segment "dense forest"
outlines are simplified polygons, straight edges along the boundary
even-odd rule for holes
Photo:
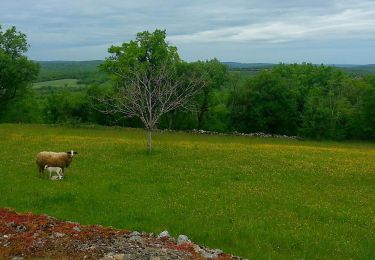
[[[375,74],[371,74],[372,66],[347,67],[343,68],[330,66],[307,64],[234,64],[223,64],[215,60],[200,62],[204,69],[212,70],[211,83],[195,100],[196,110],[192,112],[181,110],[171,112],[162,119],[158,127],[179,130],[200,129],[223,132],[261,132],[277,134],[295,135],[308,138],[327,139],[375,139]],[[84,61],[82,62],[38,62],[40,66],[40,73],[33,86],[28,88],[4,109],[1,114],[1,122],[85,124],[117,125],[135,127],[143,127],[139,120],[123,118],[119,115],[103,115],[94,105],[96,98],[112,88],[110,76],[98,70],[101,61]],[[64,84],[64,79],[76,79],[76,84]],[[61,87],[55,84],[60,81]]]
[[[103,104],[97,101],[104,96],[108,96],[119,91],[119,86],[132,83],[125,81],[132,69],[142,70],[147,65],[153,72],[167,64],[170,75],[180,80],[181,86],[174,90],[177,97],[182,94],[184,86],[188,86],[194,76],[199,75],[201,85],[193,100],[189,101],[189,109],[182,105],[164,113],[155,121],[159,129],[187,130],[196,129],[223,132],[259,132],[303,137],[317,139],[375,139],[375,66],[337,65],[333,66],[308,64],[275,64],[259,63],[253,64],[223,63],[216,59],[186,63],[180,59],[176,47],[167,44],[165,31],[157,29],[154,33],[144,32],[138,34],[136,40],[119,46],[113,46],[108,50],[113,54],[104,61],[65,61],[37,62],[29,61],[24,54],[27,50],[26,36],[13,27],[0,34],[0,122],[11,122],[59,124],[93,124],[144,127],[141,121],[142,117],[129,118],[117,113],[105,114]],[[163,65],[162,57],[169,61]],[[168,78],[163,84],[169,84]]]

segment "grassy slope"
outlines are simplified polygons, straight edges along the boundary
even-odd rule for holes
[[[31,125],[4,125],[0,126],[0,159],[0,207],[12,207],[20,211],[32,211],[36,213],[46,213],[59,218],[86,223],[95,223],[133,230],[157,232],[167,229],[175,235],[183,233],[199,243],[251,258],[355,258],[368,259],[374,256],[375,248],[375,162],[375,145],[363,143],[308,142],[284,140],[234,137],[202,136],[160,133],[155,135],[155,151],[151,156],[145,153],[145,135],[141,130],[100,128],[88,129],[76,129]],[[80,153],[67,171],[65,181],[55,182],[38,178],[34,158],[37,152],[43,150],[65,151],[74,148]]]

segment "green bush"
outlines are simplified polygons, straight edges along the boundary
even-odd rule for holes
[[[41,106],[37,99],[36,100],[35,93],[31,89],[27,89],[26,92],[12,100],[12,102],[9,102],[7,106],[0,112],[0,122],[17,123],[42,123],[43,119],[41,113]]]

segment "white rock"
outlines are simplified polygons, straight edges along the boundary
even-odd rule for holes
[[[206,259],[216,259],[220,256],[219,255],[223,253],[223,251],[219,249],[213,249],[215,250],[204,248],[199,247],[201,246],[195,245],[194,250]]]
[[[219,249],[214,249],[215,254],[219,255],[223,253],[223,251]]]
[[[133,235],[135,236],[132,236],[128,239],[131,241],[141,241],[142,240],[141,236],[137,235]]]
[[[81,230],[78,226],[74,226],[76,227],[73,227],[73,231],[74,230],[78,232],[82,231]]]
[[[169,232],[165,230],[166,231],[161,232],[158,237],[161,238],[168,237],[169,239],[170,235]]]
[[[125,254],[117,254],[112,252],[107,254],[102,258],[100,259],[102,260],[119,260],[128,259]]]
[[[54,237],[60,238],[65,236],[65,234],[63,233],[57,232],[55,232],[53,233]]]
[[[26,226],[22,225],[20,225],[16,227],[16,232],[21,233],[21,232],[25,232],[27,230]]]
[[[140,233],[138,231],[134,231],[129,235],[132,236],[140,236]]]
[[[177,245],[180,245],[186,243],[191,243],[191,242],[187,236],[185,235],[179,235],[177,239]]]
[[[11,259],[14,260],[20,260],[25,259],[21,256],[15,256]]]

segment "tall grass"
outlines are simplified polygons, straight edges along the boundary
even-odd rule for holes
[[[369,259],[375,256],[375,144],[359,143],[314,142],[242,137],[202,136],[180,133],[155,133],[154,138],[154,152],[149,156],[146,151],[146,134],[143,130],[98,127],[90,128],[70,128],[35,125],[21,125],[1,124],[0,129],[0,207],[12,207],[19,211],[29,211],[48,214],[58,218],[89,224],[99,224],[132,230],[158,232],[167,229],[174,235],[185,234],[195,242],[252,259],[315,258],[346,258]],[[80,153],[67,170],[64,181],[51,181],[46,178],[38,178],[35,162],[36,153],[43,150],[64,151],[75,149]]]

